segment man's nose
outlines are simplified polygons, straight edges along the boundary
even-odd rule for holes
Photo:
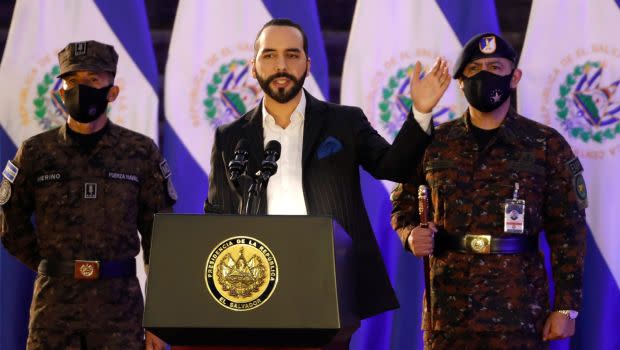
[[[286,61],[284,57],[282,56],[281,56],[277,58],[276,65],[276,71],[279,72],[285,72],[287,69],[286,65]]]

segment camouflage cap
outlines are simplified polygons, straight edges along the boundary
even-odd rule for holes
[[[76,42],[70,43],[62,50],[58,53],[58,57],[60,68],[60,73],[57,78],[61,78],[65,75],[77,71],[88,71],[99,72],[104,71],[109,72],[115,75],[118,61],[118,55],[113,46],[91,40],[90,41]]]
[[[470,39],[465,45],[455,64],[453,78],[458,79],[461,75],[466,65],[471,62],[480,58],[495,57],[502,57],[516,63],[517,54],[513,47],[506,41],[504,39],[493,33],[481,33]]]

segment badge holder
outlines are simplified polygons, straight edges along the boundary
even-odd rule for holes
[[[506,199],[504,205],[504,232],[514,234],[524,234],[524,224],[525,204],[525,200],[521,199],[518,199],[519,184],[515,182],[515,187],[512,199]]]

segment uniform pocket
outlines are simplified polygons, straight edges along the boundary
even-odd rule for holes
[[[430,189],[431,198],[432,218],[434,222],[442,226],[446,227],[447,223],[447,216],[454,208],[458,203],[456,196],[456,182],[458,174],[458,170],[456,162],[451,160],[434,160],[426,163],[425,170],[425,177]]]

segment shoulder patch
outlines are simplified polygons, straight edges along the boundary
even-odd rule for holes
[[[169,177],[167,181],[167,191],[170,198],[171,199],[176,202],[178,198],[178,196],[175,188],[172,181],[172,178]]]
[[[19,172],[19,169],[9,160],[7,163],[5,168],[2,174],[4,178],[8,180],[11,183],[13,183],[15,179]]]
[[[4,178],[1,183],[0,186],[0,206],[2,206],[6,204],[9,200],[12,192],[11,191],[11,185],[8,179]]]
[[[159,165],[161,173],[162,173],[163,177],[167,179],[168,178],[171,176],[171,171],[168,164],[166,160],[164,159]]]
[[[572,158],[574,159],[569,160],[566,164],[569,169],[570,170],[572,175],[576,175],[582,172],[583,172],[584,169],[582,165],[577,157]]]
[[[579,174],[573,177],[573,186],[576,193],[578,203],[580,209],[584,209],[588,207],[588,203],[587,192],[585,181],[582,174]]]

